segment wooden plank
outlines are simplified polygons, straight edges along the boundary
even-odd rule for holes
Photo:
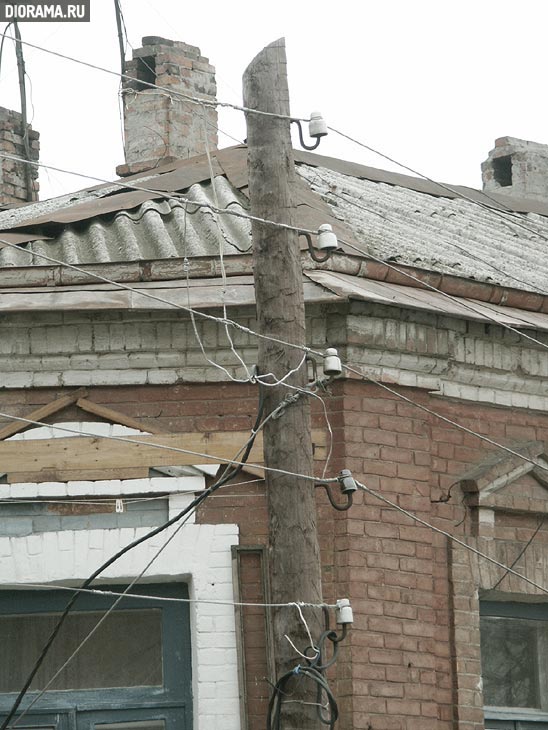
[[[122,425],[142,431],[147,431],[156,434],[160,433],[160,430],[152,426],[146,425],[146,426],[135,419],[118,411],[114,410],[102,405],[95,403],[84,398],[79,398],[76,404],[78,407],[87,412],[105,419],[107,421]]]
[[[13,472],[6,475],[7,483],[52,482],[81,481],[89,481],[123,479],[135,479],[148,478],[149,474],[149,467],[133,467],[135,468],[88,470],[47,470],[36,472]]]
[[[193,465],[197,463],[218,463],[232,460],[249,438],[249,431],[242,432],[190,433],[167,433],[150,436],[143,435],[124,437],[124,442],[111,438],[91,437],[74,437],[0,442],[0,468],[3,473],[29,475],[48,472],[80,474],[92,470],[112,470],[116,472],[127,468]],[[262,434],[258,434],[249,458],[250,464],[263,464]],[[318,431],[314,440],[318,446],[325,444],[325,431]],[[156,448],[154,444],[187,451],[191,453]]]
[[[42,421],[46,418],[73,404],[80,398],[87,394],[87,389],[81,388],[71,394],[55,400],[25,415],[25,418],[34,421]],[[0,441],[33,427],[33,424],[29,424],[21,421],[15,421],[0,429]]]

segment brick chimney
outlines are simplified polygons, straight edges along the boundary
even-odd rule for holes
[[[5,157],[0,157],[0,206],[6,206],[38,200],[38,168],[34,165],[30,165]],[[23,133],[21,113],[0,106],[0,152],[22,158],[27,158]],[[39,156],[39,133],[35,131],[28,125],[27,130],[29,155],[33,162],[38,162]]]
[[[483,189],[487,192],[498,192],[502,194],[525,198],[541,199],[548,200],[548,145],[541,144],[512,137],[503,137],[496,140],[494,149],[490,151],[488,158],[482,165]]]
[[[203,107],[176,96],[178,92],[209,101],[216,101],[215,68],[209,64],[208,59],[201,56],[199,48],[180,42],[157,37],[143,37],[142,48],[133,50],[133,58],[126,65],[126,74],[138,81],[125,81],[123,89],[124,109],[125,151],[126,163],[116,168],[117,175],[124,176],[155,168],[160,164],[201,154],[206,151],[206,142],[203,113],[206,119],[208,149],[217,148],[217,107]],[[149,87],[147,83],[163,87],[169,92]]]

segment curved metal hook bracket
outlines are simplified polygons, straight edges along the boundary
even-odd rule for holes
[[[299,237],[302,236],[306,238],[309,252],[312,259],[318,263],[322,263],[326,262],[329,258],[331,254],[331,250],[326,249],[326,253],[322,256],[318,255],[317,250],[314,248],[310,234],[303,232],[299,232]]]
[[[319,145],[321,140],[321,136],[317,136],[313,145],[307,145],[304,140],[301,122],[297,119],[292,119],[291,122],[296,124],[298,128],[299,138],[300,143],[303,148],[307,150],[312,151],[316,149]]]
[[[323,487],[327,493],[330,502],[333,508],[338,511],[345,511],[349,510],[353,503],[353,492],[348,492],[345,494],[346,498],[346,503],[341,505],[336,503],[335,501],[329,484],[320,482],[316,484],[316,487]]]

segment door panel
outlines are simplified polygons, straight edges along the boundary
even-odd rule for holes
[[[37,714],[30,712],[16,725],[17,730],[70,730],[69,725],[69,718],[67,713]],[[0,722],[4,719],[0,715]]]
[[[189,727],[185,719],[184,708],[171,707],[163,709],[143,709],[77,713],[77,730],[184,730]]]

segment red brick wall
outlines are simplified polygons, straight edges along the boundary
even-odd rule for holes
[[[454,727],[453,718],[459,718],[459,730],[477,728],[482,706],[455,706],[455,653],[447,539],[414,522],[366,494],[348,514],[345,555],[339,555],[339,579],[347,578],[356,620],[350,637],[353,681],[352,718],[340,727],[373,730],[423,730]],[[419,409],[376,386],[347,381],[344,388],[344,415],[347,457],[345,464],[359,479],[395,503],[454,535],[463,536],[472,533],[472,516],[462,503],[462,492],[451,485],[471,467],[483,461],[494,447]],[[541,414],[445,400],[414,389],[401,389],[407,397],[476,432],[507,445],[527,439],[548,440],[548,418]],[[500,520],[499,534],[526,542],[536,522],[533,518],[508,517]],[[479,636],[475,657],[479,662]]]
[[[318,490],[318,520],[324,583],[324,597],[329,603],[342,596],[351,598],[355,621],[332,673],[332,686],[341,708],[340,730],[449,730],[457,720],[459,730],[478,730],[482,725],[481,694],[459,692],[460,705],[456,707],[455,642],[464,640],[453,624],[453,609],[477,611],[477,606],[463,594],[452,604],[450,552],[446,538],[410,520],[370,495],[358,493],[351,511],[339,514],[330,507],[322,490]],[[334,438],[334,452],[327,474],[349,467],[357,478],[404,508],[454,534],[464,537],[473,535],[473,518],[463,503],[461,491],[452,485],[471,467],[483,461],[493,447],[373,385],[358,381],[339,381],[326,401]],[[215,384],[145,387],[91,388],[87,397],[167,431],[248,429],[254,421],[257,405],[256,387],[234,384]],[[533,412],[515,411],[479,404],[444,400],[420,390],[401,389],[407,397],[483,435],[509,445],[532,439],[548,442],[548,416]],[[267,541],[267,512],[263,487],[254,483],[228,488],[205,503],[198,518],[208,522],[237,522],[240,527],[241,545],[264,545]],[[265,681],[266,644],[257,638],[259,619],[246,615],[251,627],[243,632],[250,702],[250,729],[263,727],[267,696]],[[65,393],[54,389],[0,392],[0,410],[21,416]],[[532,518],[511,516],[499,519],[499,538],[525,542],[531,535]],[[313,402],[314,427],[321,428],[325,423],[320,403]],[[247,596],[258,595],[256,581],[243,577]],[[479,666],[479,646],[470,647],[470,666]],[[73,407],[69,417],[78,417]]]

